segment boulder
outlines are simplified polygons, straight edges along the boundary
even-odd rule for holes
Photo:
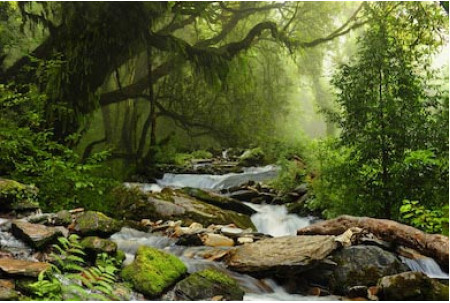
[[[122,278],[126,281],[130,282],[137,291],[152,298],[156,297],[183,277],[187,270],[186,266],[176,257],[172,255],[151,247],[142,246],[138,248],[134,261],[122,270]]]
[[[257,198],[260,194],[257,190],[253,189],[242,189],[234,191],[228,195],[230,198],[242,201],[246,201],[248,202],[255,198]]]
[[[4,274],[8,276],[17,276],[34,277],[38,277],[39,273],[49,268],[50,264],[42,262],[36,262],[21,260],[10,258],[0,258],[0,273]]]
[[[0,301],[16,301],[18,298],[18,294],[15,290],[14,280],[10,280],[0,279]]]
[[[13,180],[3,179],[0,178],[0,209],[5,210],[25,211],[30,210],[35,210],[39,208],[39,205],[36,198],[37,198],[38,189],[35,187],[30,185],[26,185]]]
[[[332,261],[336,263],[336,266],[332,272],[329,282],[330,289],[335,293],[344,294],[352,287],[357,286],[373,286],[377,284],[378,279],[384,276],[400,273],[408,270],[406,266],[392,253],[384,250],[376,246],[372,246],[358,245],[345,248],[335,252],[331,257]]]
[[[235,199],[229,197],[223,196],[207,191],[201,189],[186,187],[181,190],[187,194],[192,197],[196,198],[209,204],[214,205],[222,209],[229,210],[248,215],[253,215],[256,211],[250,207]]]
[[[248,215],[229,210],[225,210],[187,195],[181,191],[171,191],[167,190],[159,194],[148,194],[145,198],[137,199],[131,199],[127,202],[119,203],[118,213],[127,219],[138,220],[144,219],[157,220],[182,220],[185,226],[195,222],[199,223],[205,226],[216,224],[226,225],[231,223],[242,228],[255,228]]]
[[[83,246],[87,253],[95,255],[99,253],[106,253],[110,255],[114,255],[116,253],[117,249],[117,244],[114,242],[110,240],[104,239],[94,236],[90,236],[85,238],[81,241],[81,245]]]
[[[275,273],[286,271],[293,272],[302,272],[314,266],[336,249],[338,245],[335,241],[333,236],[286,236],[261,240],[257,242],[244,245],[237,248],[233,251],[227,261],[227,264],[230,269],[241,272],[247,272],[264,273],[269,271]]]
[[[244,291],[239,286],[237,282],[224,273],[211,269],[207,269],[193,274],[181,281],[177,283],[174,289],[175,297],[176,300],[196,301],[207,301],[220,296],[222,301],[243,301]]]
[[[121,223],[114,219],[108,217],[100,212],[91,211],[87,211],[82,213],[76,218],[74,230],[78,233],[84,236],[88,236],[93,235],[106,237],[121,230]]]
[[[262,165],[264,161],[265,156],[263,150],[260,148],[256,148],[245,151],[239,158],[239,165],[242,166],[246,167]]]
[[[58,212],[57,212],[54,217],[54,224],[56,225],[67,226],[71,224],[72,222],[72,214],[67,210],[62,210]]]
[[[55,241],[57,237],[62,235],[61,231],[55,228],[42,225],[29,223],[25,221],[17,220],[12,222],[12,234],[16,237],[23,240],[32,246],[38,249],[45,248],[49,244]]]
[[[402,273],[383,277],[379,280],[378,285],[381,289],[380,297],[384,300],[395,301],[404,301],[408,300],[415,301],[449,301],[449,286],[441,283],[428,277],[426,274],[419,272],[404,272]]]

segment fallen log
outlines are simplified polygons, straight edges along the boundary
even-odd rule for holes
[[[414,249],[418,251],[422,254],[435,259],[443,267],[448,269],[449,261],[449,238],[445,236],[437,234],[427,234],[413,227],[396,222],[396,221],[384,219],[377,219],[366,217],[356,217],[344,215],[335,219],[324,221],[302,228],[297,231],[297,235],[339,235],[343,233],[348,229],[352,227],[359,227],[373,234],[377,237],[382,240]]]

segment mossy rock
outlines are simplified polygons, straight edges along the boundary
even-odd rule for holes
[[[253,148],[255,149],[248,150],[243,153],[239,158],[239,165],[247,167],[254,166],[262,165],[264,163],[265,155],[262,149],[260,148]]]
[[[124,280],[130,282],[137,291],[149,297],[154,298],[161,294],[167,289],[181,279],[187,271],[187,269],[183,262],[176,257],[172,255],[151,247],[142,246],[138,248],[135,259],[132,263],[123,269],[121,275]]]
[[[34,210],[39,208],[39,204],[37,200],[38,189],[31,185],[26,185],[13,180],[4,179],[0,179],[0,208],[3,210],[10,210],[21,211]]]
[[[423,273],[419,272],[405,272],[400,274],[383,277],[379,280],[378,285],[381,289],[381,295],[383,300],[396,301],[404,301],[408,300],[419,301],[449,301],[449,286],[441,283],[430,278]]]
[[[111,218],[107,216],[100,212],[88,211],[83,213],[76,218],[75,231],[80,234],[84,236],[98,235],[99,236],[106,237],[117,232],[121,229],[122,225],[120,221]]]
[[[178,283],[177,284],[174,289],[175,295],[177,300],[210,300],[215,297],[220,297],[220,300],[235,301],[243,301],[244,292],[235,280],[223,273],[212,269],[207,269],[193,274]]]
[[[94,236],[90,236],[85,238],[81,241],[81,245],[84,247],[85,251],[89,254],[95,255],[101,253],[106,253],[110,255],[115,255],[115,254],[117,250],[117,244],[114,242],[110,240],[104,239]]]
[[[56,225],[67,226],[71,224],[72,222],[72,214],[67,210],[61,210],[55,214],[54,220],[54,224]]]
[[[222,196],[197,188],[186,187],[181,190],[190,196],[198,199],[207,203],[218,207],[225,210],[229,210],[248,215],[253,215],[256,211],[238,200],[224,196]]]

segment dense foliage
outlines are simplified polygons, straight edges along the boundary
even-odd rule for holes
[[[320,155],[322,162],[321,177],[316,186],[317,196],[327,210],[327,217],[345,213],[390,218],[400,218],[399,209],[405,199],[419,201],[427,209],[439,209],[448,203],[448,89],[444,85],[447,80],[440,81],[430,69],[428,56],[442,41],[431,28],[445,26],[444,16],[428,8],[435,18],[426,19],[417,3],[403,6],[399,12],[396,3],[377,5],[372,11],[372,19],[368,29],[358,43],[359,49],[356,60],[341,67],[334,79],[334,84],[338,90],[337,100],[343,111],[333,117],[342,129],[339,139],[324,146]],[[416,18],[417,22],[410,22],[410,18]],[[416,31],[421,34],[415,36]]]

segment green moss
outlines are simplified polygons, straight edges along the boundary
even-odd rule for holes
[[[95,254],[104,252],[110,254],[115,254],[117,250],[117,244],[114,242],[110,240],[104,239],[94,236],[90,236],[85,238],[81,241],[81,245],[85,248],[87,252],[91,252]]]
[[[123,279],[130,282],[136,290],[151,297],[156,297],[182,277],[186,273],[187,269],[185,265],[176,257],[154,248],[142,246],[138,250],[134,261],[123,269],[122,274]]]
[[[210,300],[215,296],[221,295],[226,300],[238,301],[243,299],[244,291],[239,287],[238,283],[227,275],[214,269],[207,269],[193,274],[177,284],[175,288],[175,292],[179,298],[176,299],[191,300]]]
[[[100,212],[90,211],[85,212],[77,218],[76,223],[75,230],[83,235],[94,235],[107,236],[119,231],[120,231],[121,227],[121,223],[118,221],[108,217]]]
[[[39,208],[39,204],[36,202],[38,190],[36,187],[32,186],[25,185],[14,180],[0,179],[0,206],[5,209],[10,210],[20,210],[35,209]]]
[[[248,150],[240,157],[239,161],[239,165],[242,166],[254,166],[262,164],[264,161],[265,155],[262,149],[258,147],[250,150]]]

